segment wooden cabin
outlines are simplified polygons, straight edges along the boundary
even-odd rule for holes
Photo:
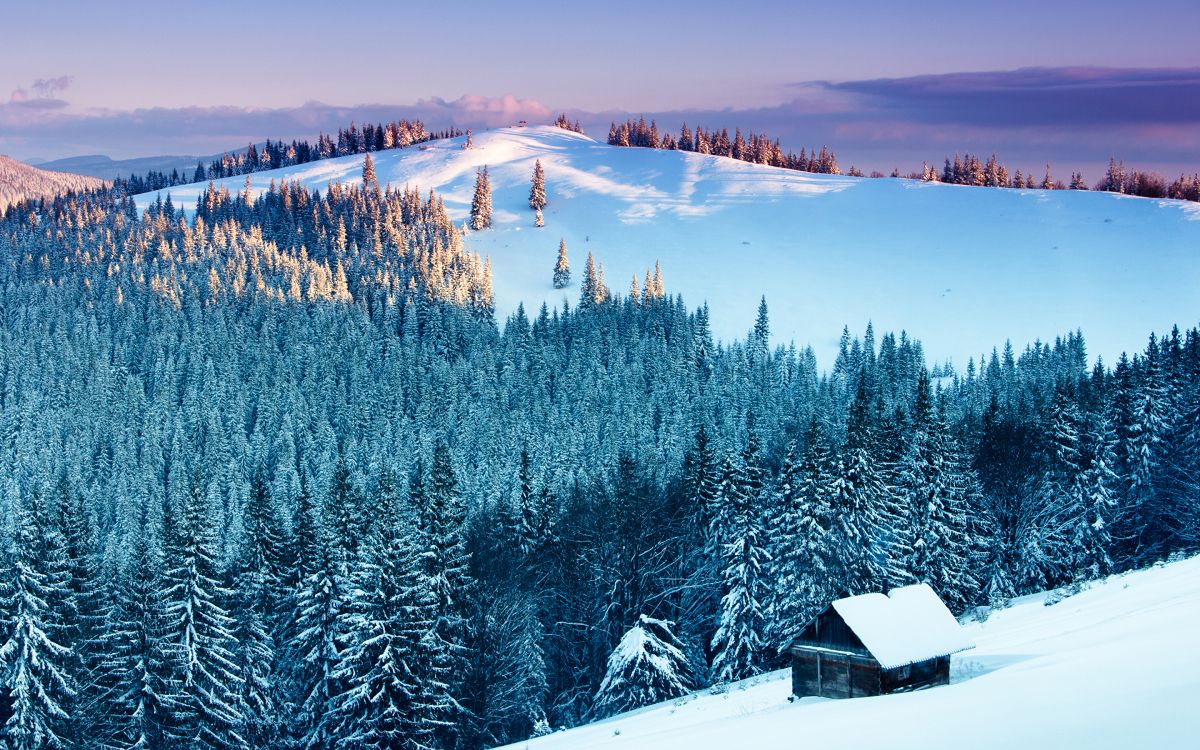
[[[795,697],[818,696],[832,698],[846,698],[870,696],[948,684],[950,655],[975,647],[937,594],[925,583],[895,589],[886,594],[874,593],[840,599],[832,603],[807,625],[789,647],[792,664],[792,689]]]

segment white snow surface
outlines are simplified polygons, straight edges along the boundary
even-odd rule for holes
[[[488,164],[494,195],[494,228],[470,234],[468,246],[492,258],[497,311],[502,320],[522,302],[531,316],[542,303],[577,302],[584,262],[590,250],[603,265],[608,286],[621,295],[661,258],[667,293],[682,294],[690,309],[709,302],[714,333],[723,340],[742,339],[752,324],[761,294],[767,298],[774,341],[813,346],[822,369],[832,366],[843,324],[860,334],[871,320],[877,332],[905,330],[923,342],[929,361],[952,359],[957,368],[1011,339],[1016,348],[1082,328],[1091,353],[1111,363],[1120,352],[1143,350],[1149,332],[1195,325],[1200,317],[1200,208],[1195,204],[1090,192],[998,189],[803,173],[685,152],[612,147],[575,133],[548,126],[476,132],[471,150],[458,138],[372,154],[380,184],[436,189],[457,221],[467,218],[477,168]],[[272,180],[297,180],[323,190],[330,181],[360,181],[363,154],[251,174],[252,189],[264,190]],[[545,228],[536,229],[528,198],[534,160],[546,168]],[[567,241],[573,284],[566,290],[553,289],[552,273],[560,237]],[[169,188],[176,204],[192,208],[204,184]],[[244,175],[220,180],[234,193],[244,187]],[[144,194],[137,199],[143,209],[157,194]]]
[[[894,589],[887,594],[873,593],[839,599],[832,606],[882,666],[889,669],[956,653],[973,648],[974,643],[928,584],[921,583]]]
[[[1002,750],[1015,748],[1102,749],[1195,747],[1200,679],[1200,557],[1108,579],[1079,594],[1045,607],[1045,594],[1021,598],[982,622],[963,626],[977,649],[952,657],[951,685],[908,693],[844,700],[808,698],[789,703],[790,674],[786,669],[731,685],[724,693],[705,691],[584,726],[508,746],[510,750],[721,750],[825,747]]]

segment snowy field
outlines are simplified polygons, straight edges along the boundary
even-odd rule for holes
[[[1013,606],[965,628],[978,647],[952,657],[952,685],[910,693],[848,700],[809,698],[789,704],[790,676],[786,669],[736,684],[723,694],[704,692],[542,738],[507,746],[512,750],[731,750],[743,748],[956,748],[1013,750],[1195,747],[1200,728],[1200,627],[1200,557],[1113,578],[1077,595],[1045,607],[1043,594],[1016,600]]]
[[[1200,322],[1200,204],[1084,192],[997,189],[807,174],[692,153],[613,147],[552,126],[477,132],[472,149],[462,149],[465,137],[373,154],[379,182],[438,190],[455,218],[467,218],[477,168],[487,163],[494,191],[494,228],[470,235],[469,247],[493,258],[497,310],[502,319],[523,301],[532,315],[543,301],[560,304],[565,292],[552,289],[551,274],[560,237],[567,241],[574,281],[566,296],[574,303],[588,250],[604,265],[606,282],[616,293],[627,294],[632,274],[639,278],[661,258],[668,294],[682,293],[690,308],[709,301],[715,336],[742,339],[753,321],[760,295],[767,295],[775,341],[812,345],[822,368],[831,366],[843,324],[860,334],[871,320],[877,332],[906,330],[923,341],[930,362],[951,359],[961,369],[969,358],[1011,339],[1016,347],[1082,328],[1091,353],[1111,363],[1121,351],[1141,351],[1150,332]],[[356,155],[250,175],[255,189],[286,177],[322,190],[332,180],[360,180],[363,156]],[[527,199],[535,158],[545,166],[548,200],[544,228],[537,229]],[[176,202],[192,208],[203,184],[170,188]],[[221,180],[235,193],[243,187],[244,176]],[[143,208],[156,194],[146,194],[137,200]]]

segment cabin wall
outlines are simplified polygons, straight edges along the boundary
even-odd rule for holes
[[[881,691],[881,669],[878,663],[859,660],[852,660],[847,662],[850,672],[849,697],[863,697],[879,695]]]
[[[817,696],[832,698],[864,697],[881,694],[881,671],[876,661],[848,655],[833,654],[797,649],[792,652],[792,693],[798,697]]]
[[[792,694],[800,697],[821,695],[819,668],[820,656],[812,652],[798,652],[792,654]]]
[[[950,656],[944,656],[895,669],[883,670],[881,676],[881,690],[885,693],[913,690],[925,687],[949,684],[949,678]]]

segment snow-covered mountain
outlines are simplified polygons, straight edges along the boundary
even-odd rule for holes
[[[455,217],[467,217],[477,169],[487,164],[494,193],[494,228],[471,234],[468,245],[493,259],[497,312],[503,317],[523,302],[532,314],[540,304],[578,300],[578,283],[588,251],[603,263],[607,285],[622,295],[661,259],[668,293],[681,293],[691,308],[708,301],[716,336],[741,339],[752,323],[760,296],[766,295],[775,340],[814,346],[822,369],[831,365],[843,324],[860,333],[871,320],[877,331],[905,329],[922,340],[932,362],[952,358],[957,367],[1010,338],[1016,347],[1082,328],[1091,353],[1110,361],[1122,351],[1141,350],[1149,331],[1196,323],[1200,277],[1200,205],[1092,192],[995,189],[802,173],[694,153],[613,147],[552,126],[478,132],[467,150],[464,137],[372,154],[379,182],[437,190]],[[330,181],[361,179],[362,154],[252,174],[255,190],[285,178],[323,189]],[[536,228],[527,198],[535,159],[545,166],[548,199],[544,228]],[[566,240],[576,282],[564,292],[552,288],[551,274],[560,237]],[[203,184],[170,188],[175,203],[192,206]],[[243,188],[244,176],[222,180],[233,192]],[[156,197],[140,196],[142,207]]]
[[[602,721],[509,746],[510,750],[714,750],[822,747],[857,748],[1036,748],[1079,749],[1188,747],[1195,742],[1195,701],[1200,692],[1200,654],[1195,625],[1200,613],[1200,557],[1096,582],[1089,590],[1047,606],[1047,595],[1028,596],[966,629],[977,647],[952,658],[952,685],[915,692],[848,700],[808,698],[789,703],[790,677],[786,669],[732,685],[724,693],[706,691]]]

